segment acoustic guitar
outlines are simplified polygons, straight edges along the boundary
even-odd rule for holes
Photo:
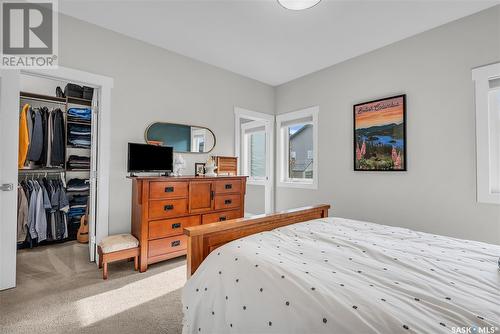
[[[77,234],[77,241],[80,243],[88,243],[89,241],[89,236],[88,215],[88,206],[87,204],[86,214],[81,217],[80,224]]]

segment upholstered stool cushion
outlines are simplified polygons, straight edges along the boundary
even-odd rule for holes
[[[135,237],[130,234],[119,234],[117,235],[112,235],[104,238],[99,244],[100,248],[101,248],[103,253],[109,253],[127,249],[138,247],[139,241]]]

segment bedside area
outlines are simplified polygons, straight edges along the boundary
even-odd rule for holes
[[[139,268],[141,272],[145,272],[150,264],[185,255],[187,247],[187,239],[182,230],[186,227],[244,217],[244,204],[246,188],[246,176],[219,176],[215,177],[199,176],[164,177],[142,177],[129,177],[132,181],[132,221],[131,232],[140,242],[140,260]]]

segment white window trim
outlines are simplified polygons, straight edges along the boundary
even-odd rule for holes
[[[319,177],[318,172],[318,122],[319,106],[313,106],[300,110],[278,115],[276,117],[277,147],[277,161],[278,167],[277,174],[277,187],[284,187],[310,189],[318,189],[318,181]],[[291,121],[305,119],[303,118],[312,118],[311,124],[313,125],[313,179],[290,179],[287,177],[288,173],[288,140],[286,140],[287,133],[281,123],[287,123]]]
[[[492,170],[490,161],[491,157],[490,153],[491,151],[490,136],[491,124],[489,118],[489,101],[488,97],[489,91],[489,81],[493,79],[500,78],[500,63],[484,66],[472,70],[472,76],[475,86],[475,101],[476,123],[476,130],[477,188],[477,201],[483,203],[500,204],[500,193],[491,191],[491,174],[499,172]]]
[[[262,132],[266,134],[265,128],[265,124],[261,122],[255,121],[251,121],[253,122],[244,123],[240,126],[243,134],[242,137],[243,142],[241,155],[242,159],[242,163],[241,165],[243,170],[241,171],[243,175],[248,175],[247,183],[257,185],[264,185],[266,182],[266,177],[255,177],[250,175],[250,162],[248,148],[249,148],[248,137],[249,134],[245,133],[246,131],[251,129],[263,127],[264,129],[257,132]],[[266,167],[268,165],[266,162]],[[267,153],[266,156],[267,159]]]

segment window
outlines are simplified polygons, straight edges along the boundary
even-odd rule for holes
[[[473,70],[473,79],[475,83],[476,132],[477,174],[477,198],[478,202],[500,204],[500,63],[484,66]]]
[[[266,177],[266,136],[265,125],[256,121],[242,124],[243,144],[243,153],[242,157],[243,161],[243,174],[249,176],[250,181],[255,181],[264,180]]]
[[[318,174],[317,173],[318,168],[317,138],[318,127],[317,123],[319,107],[312,107],[306,109],[284,114],[278,115],[276,119],[277,123],[278,140],[277,141],[279,165],[278,174],[279,181],[278,185],[281,186],[317,189]]]
[[[202,153],[205,151],[206,131],[208,130],[201,128],[191,127],[191,152],[198,152]]]

